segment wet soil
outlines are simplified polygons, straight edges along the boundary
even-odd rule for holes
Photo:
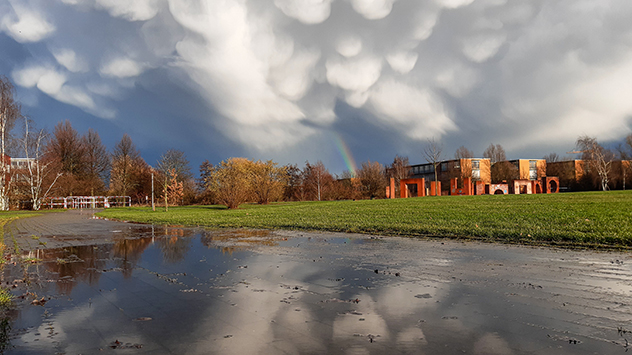
[[[16,296],[16,309],[10,315],[8,354],[38,353],[213,354],[608,354],[627,352],[632,336],[632,257],[626,253],[563,250],[478,243],[324,233],[252,231],[214,231],[137,225],[90,219],[91,214],[74,213],[57,225],[52,221],[22,221],[11,229],[19,244],[31,246],[12,258],[3,268],[2,281]],[[35,239],[25,223],[39,223],[42,229]],[[63,228],[81,231],[62,235]],[[41,259],[32,264],[26,257]]]

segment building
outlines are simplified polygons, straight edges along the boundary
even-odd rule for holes
[[[573,160],[547,163],[546,168],[547,175],[559,177],[560,189],[563,191],[585,191],[599,189],[601,181],[597,171],[591,166],[590,161],[582,160]],[[632,188],[632,161],[628,160],[619,160],[617,161],[612,161],[610,165],[610,171],[608,175],[608,185],[610,189],[628,189]]]
[[[542,159],[517,159],[515,160],[510,160],[509,163],[513,164],[517,169],[517,176],[514,177],[514,179],[519,180],[538,180],[548,175],[546,169],[547,165],[546,160]]]
[[[442,195],[472,195],[495,194],[524,194],[557,193],[559,189],[559,182],[557,177],[547,176],[546,163],[545,159],[521,159],[499,162],[492,166],[489,158],[471,158],[443,161],[437,164],[437,182],[435,182],[435,165],[430,163],[425,164],[411,165],[408,179],[400,180],[401,197],[408,197]],[[394,190],[394,185],[390,185],[389,190]]]
[[[449,194],[452,179],[457,178],[458,188],[463,188],[463,181],[469,177],[473,183],[479,182],[485,185],[491,183],[491,164],[489,158],[468,158],[464,159],[458,159],[439,162],[437,168],[437,177],[440,184],[438,190],[443,194]],[[429,193],[432,183],[435,179],[435,169],[433,163],[410,165],[409,179],[424,179],[426,189]],[[416,190],[412,195],[417,196],[423,196]]]
[[[10,169],[13,170],[26,169],[30,166],[29,165],[33,166],[36,162],[36,158],[10,158]]]

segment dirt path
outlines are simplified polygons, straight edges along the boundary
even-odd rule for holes
[[[27,218],[21,218],[13,221],[5,227],[5,237],[8,244],[14,236],[21,250],[30,250],[46,248],[56,248],[79,245],[109,243],[116,237],[122,234],[129,235],[143,227],[139,225],[93,218],[93,214],[100,210],[84,209],[82,210],[72,210],[56,213],[45,213],[39,216]]]

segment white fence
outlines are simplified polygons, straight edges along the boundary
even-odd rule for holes
[[[42,205],[42,207],[48,207],[49,209],[56,208],[62,208],[66,209],[71,208],[75,209],[92,208],[107,208],[120,206],[127,207],[131,206],[131,196],[70,196],[68,197],[56,197],[48,198]]]

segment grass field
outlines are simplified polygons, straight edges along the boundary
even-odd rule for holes
[[[277,203],[266,205],[243,205],[237,210],[228,210],[221,206],[196,206],[170,207],[169,213],[158,207],[155,213],[149,208],[138,207],[128,208],[114,208],[101,212],[99,216],[114,219],[147,223],[214,227],[329,231],[389,235],[463,238],[533,244],[547,243],[556,245],[597,246],[601,245],[615,247],[632,248],[632,191],[611,191],[604,192],[568,193],[544,195],[501,195],[425,197],[412,199]]]

